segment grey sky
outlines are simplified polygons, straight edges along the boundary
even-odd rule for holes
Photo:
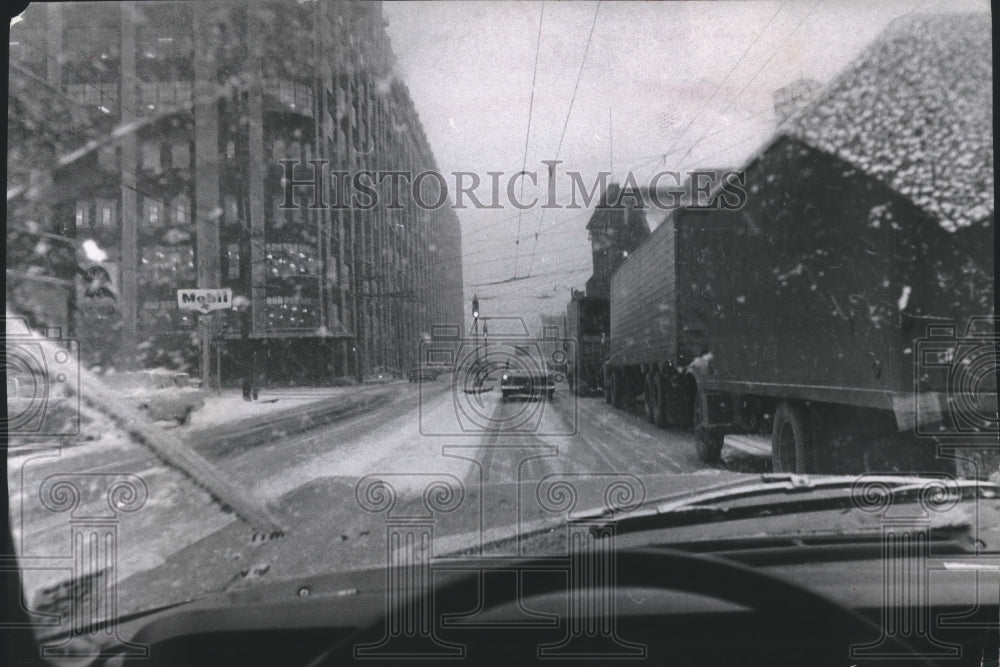
[[[926,0],[899,2],[600,2],[545,2],[526,169],[539,171],[539,189],[525,186],[525,199],[542,194],[546,179],[541,161],[555,159],[595,10],[597,21],[558,159],[564,161],[559,170],[578,170],[593,177],[610,166],[609,113],[612,122],[614,175],[620,180],[630,170],[640,177],[665,169],[737,166],[775,130],[771,92],[803,76],[828,82],[896,17],[912,12],[990,11],[987,1]],[[410,89],[441,171],[474,170],[486,181],[486,171],[518,172],[523,164],[541,2],[386,2],[384,11],[400,72]],[[582,287],[590,272],[589,244],[584,226],[590,214],[584,210],[547,210],[539,229],[540,208],[523,212],[518,230],[517,210],[508,205],[502,210],[458,210],[463,229],[467,301],[478,291],[484,314],[525,316],[535,328],[540,312],[563,312],[570,286]],[[475,283],[504,280],[514,276],[516,254],[518,275],[532,278],[498,286],[470,287]]]

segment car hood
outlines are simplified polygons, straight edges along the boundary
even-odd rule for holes
[[[211,604],[238,605],[293,599],[298,595],[352,596],[382,591],[387,570],[401,553],[386,547],[401,528],[430,538],[420,559],[442,560],[469,557],[565,555],[570,533],[615,525],[615,519],[660,506],[676,506],[709,493],[739,492],[761,484],[762,475],[707,469],[698,473],[638,476],[614,474],[553,473],[524,483],[466,484],[457,495],[448,497],[441,488],[397,493],[381,511],[357,511],[350,520],[333,526],[321,516],[282,517],[289,528],[283,537],[260,542],[238,521],[169,557],[164,565],[121,582],[119,589],[119,614],[143,616],[148,609],[198,600],[212,600]],[[825,501],[814,507],[735,517],[712,515],[680,525],[651,525],[639,530],[621,530],[615,547],[623,548],[654,545],[735,557],[757,558],[761,565],[772,565],[787,557],[784,552],[813,544],[862,545],[877,559],[887,516],[851,502],[825,505]],[[961,502],[927,521],[948,550],[1000,554],[1000,499],[994,494]],[[280,503],[291,513],[319,498],[332,503],[362,504],[379,500],[378,486],[360,490],[357,478],[319,479],[293,492]],[[919,513],[920,503],[909,501],[897,511]],[[456,498],[472,511],[460,512],[446,506]],[[850,495],[852,478],[844,477],[844,487]],[[794,503],[801,503],[808,495],[794,495]]]

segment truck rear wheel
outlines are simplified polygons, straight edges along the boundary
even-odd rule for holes
[[[724,435],[711,430],[705,425],[703,417],[705,413],[707,399],[699,389],[694,397],[691,415],[697,453],[700,460],[705,463],[714,464],[719,462],[724,439]]]
[[[772,468],[774,472],[784,472],[802,474],[812,472],[812,467],[810,458],[812,446],[807,414],[805,409],[787,402],[782,402],[775,411],[772,439]]]

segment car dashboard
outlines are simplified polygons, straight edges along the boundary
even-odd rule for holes
[[[391,574],[379,569],[241,590],[118,625],[119,636],[131,647],[144,647],[147,665],[293,665],[454,662],[473,664],[536,664],[558,659],[602,664],[751,665],[996,665],[1000,648],[1000,556],[969,558],[956,553],[919,560],[920,572],[911,558],[885,558],[871,545],[847,553],[768,544],[705,555],[674,548],[627,548],[602,564],[591,555],[576,565],[589,572],[590,585],[580,586],[579,569],[564,570],[552,559],[443,558],[433,561],[433,590],[417,588],[398,596],[392,594],[393,581],[406,581],[406,569]],[[94,665],[125,665],[130,649],[97,661]],[[759,566],[760,550],[765,548],[775,563]]]

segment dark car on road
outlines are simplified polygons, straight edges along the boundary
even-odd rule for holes
[[[555,374],[548,366],[540,350],[533,346],[519,345],[514,347],[514,356],[505,362],[500,378],[500,385],[503,402],[515,397],[536,398],[546,397],[550,400],[554,399],[555,385]]]

